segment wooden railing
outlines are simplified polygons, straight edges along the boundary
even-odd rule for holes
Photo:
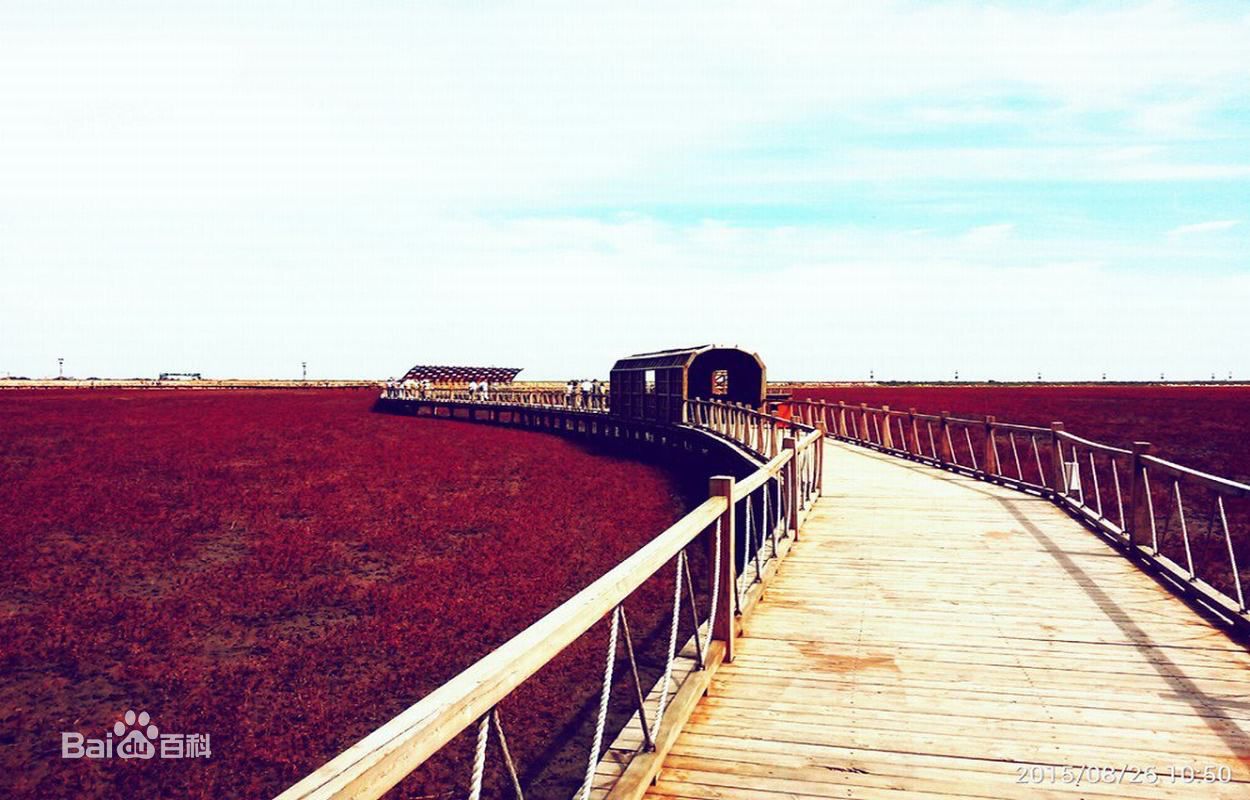
[[[780,453],[782,439],[791,431],[807,434],[816,429],[816,426],[757,411],[745,405],[711,400],[687,400],[685,418],[687,424],[700,429],[709,431],[734,442],[766,460]]]
[[[1250,635],[1250,620],[1243,587],[1242,565],[1250,561],[1250,485],[1210,474],[1153,456],[1149,442],[1136,442],[1128,449],[1077,437],[1057,421],[1048,428],[999,422],[994,416],[974,419],[890,409],[819,401],[791,401],[791,414],[807,424],[820,424],[832,437],[1049,498],[1105,537],[1144,568],[1164,578],[1178,592],[1199,602],[1243,635]],[[1240,514],[1232,517],[1233,505]]]
[[[499,757],[490,761],[506,774],[514,795],[524,792],[496,708],[531,676],[607,617],[610,630],[599,715],[589,750],[587,775],[577,797],[637,798],[643,794],[720,663],[732,661],[743,618],[751,613],[765,585],[798,533],[820,491],[823,465],[820,430],[753,413],[751,426],[732,428],[722,425],[715,434],[745,446],[762,441],[757,430],[784,432],[773,456],[742,480],[723,476],[711,478],[708,499],[617,566],[519,634],[282,793],[278,800],[379,797],[455,738],[467,733],[475,737],[475,759],[467,781],[470,800],[481,797],[489,743],[495,742]],[[675,593],[665,676],[649,691],[637,685],[637,667],[628,633],[627,601],[643,583],[667,568],[673,570]],[[619,761],[603,762],[606,711],[618,654],[618,629],[623,629],[637,704],[627,726],[638,726],[643,743]],[[706,531],[707,572],[703,577],[707,607],[698,610],[687,548]],[[694,618],[694,634],[684,647],[677,649],[678,622],[685,614]],[[611,775],[610,787],[597,786],[606,772]],[[720,411],[709,406],[705,411],[720,419]],[[746,552],[738,559],[739,541]]]

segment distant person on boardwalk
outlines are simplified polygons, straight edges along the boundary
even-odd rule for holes
[[[483,380],[479,385],[480,399],[485,402],[489,400],[489,383],[487,380]]]
[[[566,406],[574,406],[574,396],[576,389],[576,385],[574,380],[569,380],[565,388],[565,396]]]
[[[470,400],[474,400],[478,389],[477,383],[474,379],[468,383],[468,396]]]
[[[603,384],[597,379],[592,380],[592,400],[595,408],[603,408]]]
[[[590,403],[592,388],[592,384],[590,380],[583,380],[580,385],[582,407],[586,408],[590,408]]]

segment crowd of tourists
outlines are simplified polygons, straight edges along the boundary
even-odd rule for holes
[[[432,383],[429,379],[420,380],[409,378],[398,380],[394,378],[388,378],[384,386],[384,396],[389,399],[425,399],[431,396],[433,389]]]
[[[601,409],[606,408],[606,385],[597,379],[585,380],[569,380],[565,387],[565,406],[591,409]]]

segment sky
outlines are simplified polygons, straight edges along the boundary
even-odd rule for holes
[[[309,377],[388,377],[417,362],[523,366],[522,379],[604,375],[618,355],[711,342],[759,351],[775,379],[1027,379],[1250,377],[1250,7],[1242,2],[835,3],[77,2],[3,0],[0,4],[0,375],[55,376],[58,356],[72,376],[152,376],[161,371],[197,371],[213,377],[296,377],[307,360]]]

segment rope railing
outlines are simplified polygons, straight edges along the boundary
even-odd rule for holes
[[[583,800],[641,797],[721,663],[732,661],[743,618],[751,613],[763,588],[794,541],[820,490],[822,432],[809,426],[710,401],[688,410],[707,428],[754,451],[776,438],[775,452],[746,478],[712,477],[708,499],[585,589],[281,794],[279,800],[379,797],[459,736],[473,737],[472,759],[467,776],[468,797],[478,800],[492,776],[515,797],[523,798],[523,785],[499,717],[499,705],[537,672],[606,619],[608,624],[607,653],[584,776],[575,796]],[[626,606],[631,597],[646,581],[672,570],[673,598],[662,676],[649,691],[642,686]],[[612,750],[629,749],[610,761],[603,756],[609,730],[614,676],[632,683],[632,713]],[[706,605],[699,606],[689,549],[700,538],[707,540],[706,573],[701,582]],[[693,632],[686,646],[678,648],[679,630],[685,618]],[[628,669],[617,671],[622,642]],[[636,728],[638,744],[625,733]],[[492,741],[499,758],[489,757]]]
[[[1242,570],[1250,560],[1250,485],[1157,458],[1148,442],[1134,442],[1131,448],[1117,447],[1071,434],[1060,421],[1048,428],[1001,422],[991,415],[980,419],[955,417],[946,412],[935,415],[839,402],[801,400],[790,402],[792,415],[819,422],[834,438],[1046,497],[1091,527],[1149,570],[1163,575],[1181,594],[1192,597],[1243,632],[1250,633]]]

